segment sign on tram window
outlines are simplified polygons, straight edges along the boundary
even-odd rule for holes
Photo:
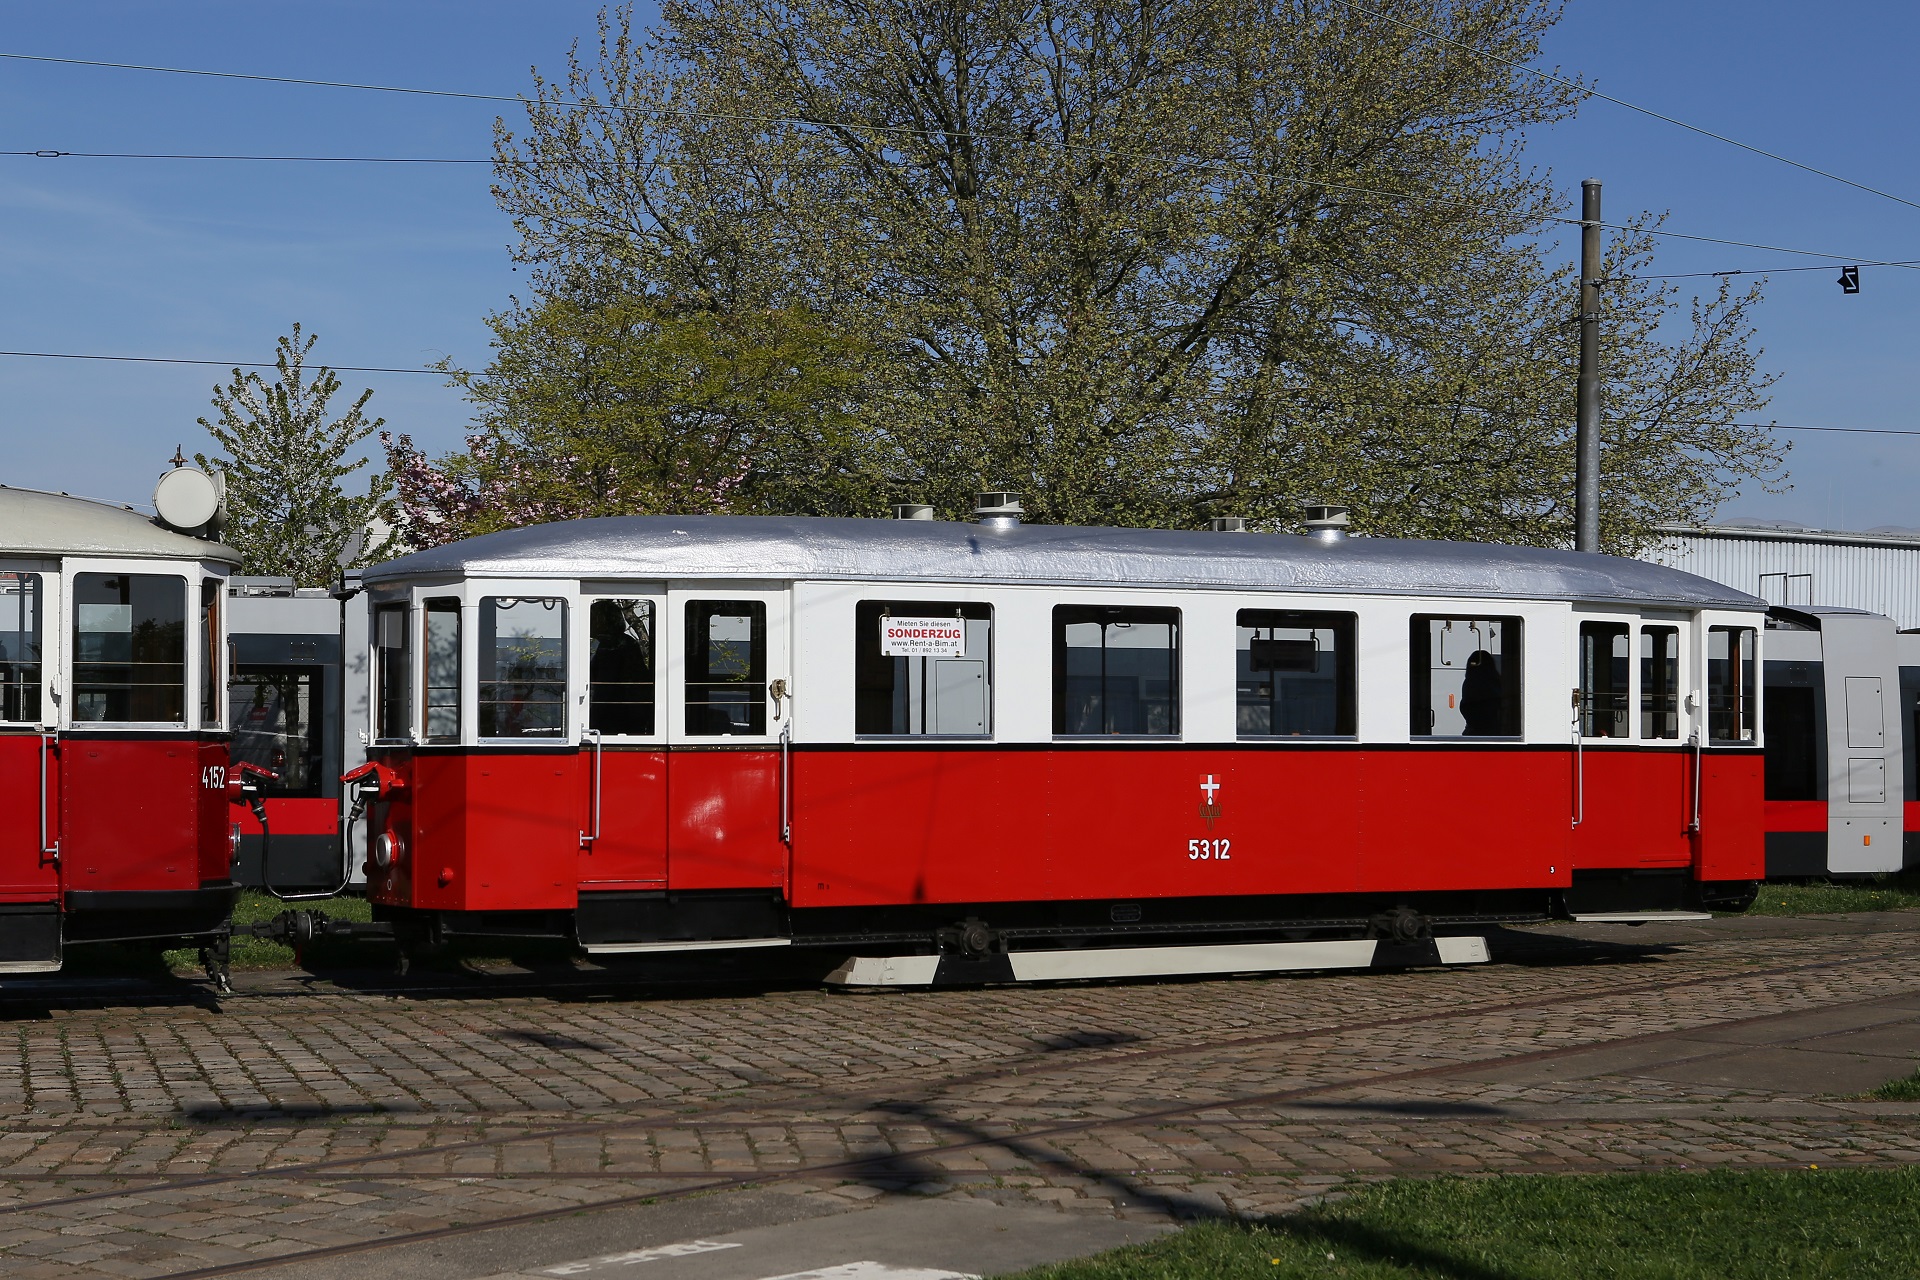
[[[856,675],[855,732],[861,735],[917,735],[981,737],[991,733],[992,672],[991,667],[992,606],[982,603],[912,601],[863,601],[856,604]]]
[[[589,728],[611,736],[652,736],[655,732],[654,602],[643,599],[594,599],[590,608],[590,661],[588,708]]]
[[[1578,659],[1580,731],[1583,737],[1617,739],[1629,738],[1630,627],[1625,623],[1590,622],[1580,624],[1578,642]]]
[[[42,582],[39,574],[0,572],[0,721],[37,723],[41,720],[42,620]]]
[[[694,600],[686,604],[685,714],[689,736],[760,735],[767,731],[767,681],[766,604],[758,600]]]
[[[1053,610],[1053,732],[1063,736],[1176,736],[1180,730],[1179,703],[1179,609],[1168,608],[1061,605]]]
[[[73,719],[77,722],[185,723],[186,716],[186,579],[171,574],[82,573],[75,575],[75,610]]]
[[[1236,724],[1240,737],[1345,736],[1356,732],[1355,688],[1353,659],[1356,614],[1243,608],[1236,615]]]
[[[1522,736],[1522,679],[1521,620],[1517,618],[1416,615],[1411,618],[1410,733],[1413,737]]]
[[[1755,630],[1747,627],[1711,627],[1708,633],[1707,656],[1707,716],[1709,741],[1723,743],[1754,743],[1757,739],[1757,700],[1755,661]]]
[[[478,678],[479,736],[483,738],[526,739],[564,736],[566,703],[565,602],[556,598],[484,597],[479,611]]]

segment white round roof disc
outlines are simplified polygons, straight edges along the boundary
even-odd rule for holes
[[[218,510],[219,496],[214,482],[206,473],[194,468],[181,467],[162,474],[154,492],[153,502],[160,519],[171,527],[182,530],[198,528],[209,522]]]

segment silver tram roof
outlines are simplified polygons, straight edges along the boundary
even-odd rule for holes
[[[0,486],[0,555],[47,558],[68,555],[78,555],[142,559],[186,559],[219,561],[238,566],[241,554],[225,544],[176,533],[134,509],[102,501],[34,490]]]
[[[1328,541],[1305,536],[1022,524],[1005,528],[954,522],[810,517],[634,516],[556,522],[483,535],[400,557],[362,571],[367,585],[449,576],[536,579],[668,579],[737,578],[1050,585],[1122,584],[1135,587],[1579,600],[1657,607],[1765,610],[1764,600],[1701,577],[1647,562],[1597,554],[1492,544],[1354,537]]]

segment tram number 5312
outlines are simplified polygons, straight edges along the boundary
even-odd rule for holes
[[[1190,839],[1187,844],[1189,860],[1210,860],[1223,861],[1230,860],[1230,839]]]

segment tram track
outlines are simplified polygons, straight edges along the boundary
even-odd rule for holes
[[[651,1189],[589,1203],[568,1205],[258,1259],[246,1260],[171,1273],[167,1280],[202,1280],[446,1240],[501,1229],[529,1226],[583,1214],[680,1200],[727,1191],[766,1188],[797,1181],[855,1175],[904,1180],[925,1160],[989,1148],[1014,1150],[1035,1166],[1095,1177],[1100,1172],[1036,1148],[1059,1139],[1100,1130],[1195,1122],[1202,1113],[1279,1105],[1359,1088],[1390,1086],[1484,1069],[1557,1060],[1594,1050],[1651,1044],[1700,1031],[1697,1025],[1355,1076],[1224,1098],[1200,1099],[1128,1113],[1041,1124],[985,1135],[974,1122],[943,1121],[897,1101],[891,1109],[927,1127],[958,1132],[966,1136],[924,1147],[722,1176],[645,1171],[646,1182],[691,1181],[691,1185]],[[1848,958],[1727,975],[1703,975],[1658,987],[1665,990],[1731,980],[1831,969],[1877,957]],[[1569,1003],[1596,993],[1571,997],[1501,1002],[1401,1020],[1402,1025]],[[431,1174],[355,1174],[380,1180],[489,1180],[488,1176],[440,1172]],[[1793,1009],[1707,1023],[1717,1029],[1755,1025],[1803,1014]],[[1825,1005],[1829,1009],[1852,1009],[1914,997],[1914,989]],[[1285,1037],[1244,1038],[1187,1047],[1188,1051],[1273,1042]],[[638,1177],[617,1171],[573,1174],[577,1180],[639,1181]],[[1377,1021],[1318,1029],[1319,1035],[1386,1024]],[[1602,993],[1611,996],[1643,995],[1653,984]],[[1148,1169],[1107,1170],[1109,1177],[1134,1177]],[[122,1189],[72,1199],[137,1194],[137,1189]],[[271,1179],[277,1172],[263,1168],[246,1176]],[[1214,1124],[1264,1123],[1257,1120],[1216,1120]],[[169,1191],[192,1184],[171,1183]]]
[[[1002,1079],[1023,1078],[1186,1055],[1222,1052],[1572,1005],[1587,1001],[1624,999],[1709,985],[1821,972],[1864,963],[1920,958],[1920,947],[1765,967],[1511,1000],[1490,1001],[1399,1016],[1325,1023],[1248,1036],[1232,1036],[1143,1047],[1128,1043],[1045,1050],[1001,1059],[989,1066],[907,1085],[897,1069],[884,1073],[892,1083],[884,1089],[854,1087],[825,1091],[813,1082],[792,1081],[746,1086],[700,1105],[664,1106],[601,1120],[542,1126],[428,1146],[354,1154],[283,1166],[184,1174],[91,1172],[66,1176],[77,1179],[117,1178],[134,1184],[0,1207],[0,1217],[161,1190],[199,1190],[275,1177],[303,1180],[349,1177],[395,1182],[451,1179],[469,1175],[439,1171],[377,1170],[367,1166],[410,1160],[434,1159],[519,1145],[618,1133],[626,1130],[714,1124],[727,1115],[760,1117],[799,1102],[811,1112],[853,1112],[923,1105],[944,1093]],[[1691,1025],[1627,1038],[1592,1040],[1514,1055],[1499,1055],[1382,1076],[1360,1076],[1332,1084],[1305,1086],[1299,1097],[1381,1081],[1387,1083],[1502,1063],[1542,1060],[1611,1045],[1682,1035],[1700,1028]],[[1263,1095],[1202,1101],[1170,1109],[1168,1115],[1285,1100],[1279,1095]],[[1792,1015],[1788,1011],[1705,1025],[1725,1027]],[[1097,1122],[1101,1124],[1148,1123],[1158,1112]],[[1848,1007],[1910,996],[1904,992],[1830,1006]],[[268,1126],[289,1122],[265,1110],[250,1118]],[[833,1173],[840,1164],[793,1172],[792,1177]],[[586,1171],[571,1176],[629,1178],[629,1174]],[[112,1130],[63,1126],[62,1133],[106,1133]],[[852,1167],[863,1167],[887,1156],[855,1159]],[[151,1129],[120,1125],[113,1130],[150,1133]],[[734,1185],[717,1181],[712,1190]]]

